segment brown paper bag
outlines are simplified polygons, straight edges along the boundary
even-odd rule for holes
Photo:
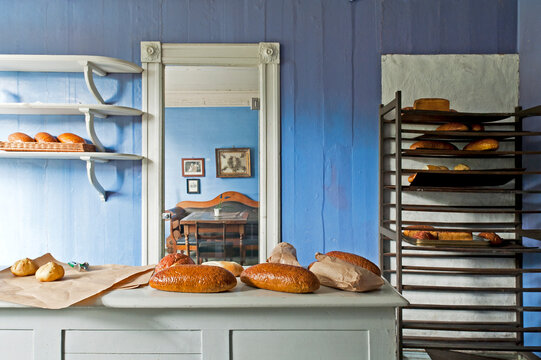
[[[318,278],[321,284],[326,286],[354,292],[364,292],[379,289],[384,283],[383,279],[370,271],[358,266],[346,262],[340,259],[328,256],[320,253],[316,253],[317,262],[313,263],[310,269]]]
[[[270,256],[267,260],[267,262],[272,263],[278,263],[297,266],[301,266],[297,259],[296,253],[296,249],[290,243],[282,242],[277,245],[272,251]]]
[[[143,266],[108,265],[91,266],[89,271],[79,273],[68,265],[55,260],[49,253],[33,260],[39,267],[47,262],[53,261],[64,266],[65,276],[60,280],[52,282],[39,282],[34,276],[16,277],[7,269],[0,271],[0,300],[23,305],[51,309],[65,308],[108,289],[113,289],[116,285],[123,289],[138,287],[148,282],[155,265]]]

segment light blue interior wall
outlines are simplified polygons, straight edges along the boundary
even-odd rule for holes
[[[0,0],[0,53],[105,55],[140,63],[140,41],[159,40],[165,42],[247,42],[276,41],[281,43],[282,240],[295,244],[302,265],[311,262],[316,251],[342,250],[351,251],[377,261],[377,223],[378,217],[377,178],[378,108],[380,101],[380,57],[382,53],[507,53],[516,51],[516,0],[293,0],[147,0],[113,1],[26,0],[20,1]],[[140,260],[140,203],[141,173],[139,164],[99,165],[98,174],[106,186],[117,192],[107,203],[101,203],[85,180],[84,164],[75,162],[0,161],[0,202],[8,198],[10,207],[0,213],[0,263],[11,262],[22,255],[30,256],[49,250],[62,260],[79,259],[99,263],[114,262],[137,264]],[[92,102],[80,75],[18,75],[5,83],[13,97],[25,92],[24,98],[47,98],[43,101]],[[124,119],[111,123],[99,120],[98,130],[108,147],[136,153],[140,151],[140,120]],[[141,83],[136,76],[118,76],[119,81],[99,79],[98,87],[108,90],[107,98],[117,96],[120,104],[139,107],[141,103]],[[0,124],[2,137],[16,127],[26,129],[27,124],[16,117]],[[3,254],[21,245],[25,249],[7,258]],[[34,128],[40,128],[53,119],[40,118]]]
[[[187,200],[198,201],[204,201],[209,200],[226,191],[236,191],[244,194],[254,200],[259,200],[259,177],[258,112],[246,107],[220,107],[218,108],[166,108],[165,115],[165,205],[166,209],[174,207],[176,203]],[[215,148],[242,148],[250,148],[252,176],[245,178],[216,178]],[[205,158],[205,177],[182,177],[181,158]],[[187,194],[186,179],[192,178],[200,179],[201,194]]]

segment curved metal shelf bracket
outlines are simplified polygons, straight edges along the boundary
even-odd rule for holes
[[[92,158],[88,156],[81,156],[80,159],[86,161],[87,175],[88,179],[90,183],[96,190],[99,194],[100,200],[104,202],[107,200],[107,193],[101,185],[97,179],[95,173],[95,161],[103,162],[107,161],[97,160]]]
[[[96,99],[100,104],[105,104],[103,99],[96,87],[93,78],[93,74],[95,73],[100,76],[104,76],[108,73],[90,61],[86,61],[84,65],[84,75],[86,84],[89,90]]]
[[[78,109],[85,114],[85,120],[87,132],[92,142],[96,147],[99,152],[104,152],[105,148],[99,140],[95,132],[94,121],[94,116],[101,118],[106,118],[107,116],[97,111],[86,108],[82,108]]]

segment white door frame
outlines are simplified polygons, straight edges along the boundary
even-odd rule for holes
[[[273,247],[280,242],[281,235],[280,138],[280,100],[279,43],[229,44],[176,44],[156,42],[141,42],[142,82],[142,154],[144,158],[142,165],[142,252],[141,264],[145,265],[158,262],[165,247],[164,229],[162,216],[164,206],[164,65],[218,66],[253,66],[259,68],[260,105],[259,118],[259,168],[260,172],[259,191],[259,235],[260,241],[259,254],[260,262],[264,262]]]

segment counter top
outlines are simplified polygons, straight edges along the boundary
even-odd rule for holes
[[[168,292],[156,290],[148,286],[136,289],[110,291],[100,296],[96,296],[79,303],[73,307],[138,308],[292,308],[321,307],[325,308],[338,307],[391,307],[404,306],[409,303],[390,285],[386,282],[380,290],[364,293],[356,293],[338,290],[323,286],[313,294],[294,294],[257,289],[246,285],[238,280],[238,285],[231,291],[213,294],[197,294]],[[0,301],[0,308],[20,308],[25,306]]]

